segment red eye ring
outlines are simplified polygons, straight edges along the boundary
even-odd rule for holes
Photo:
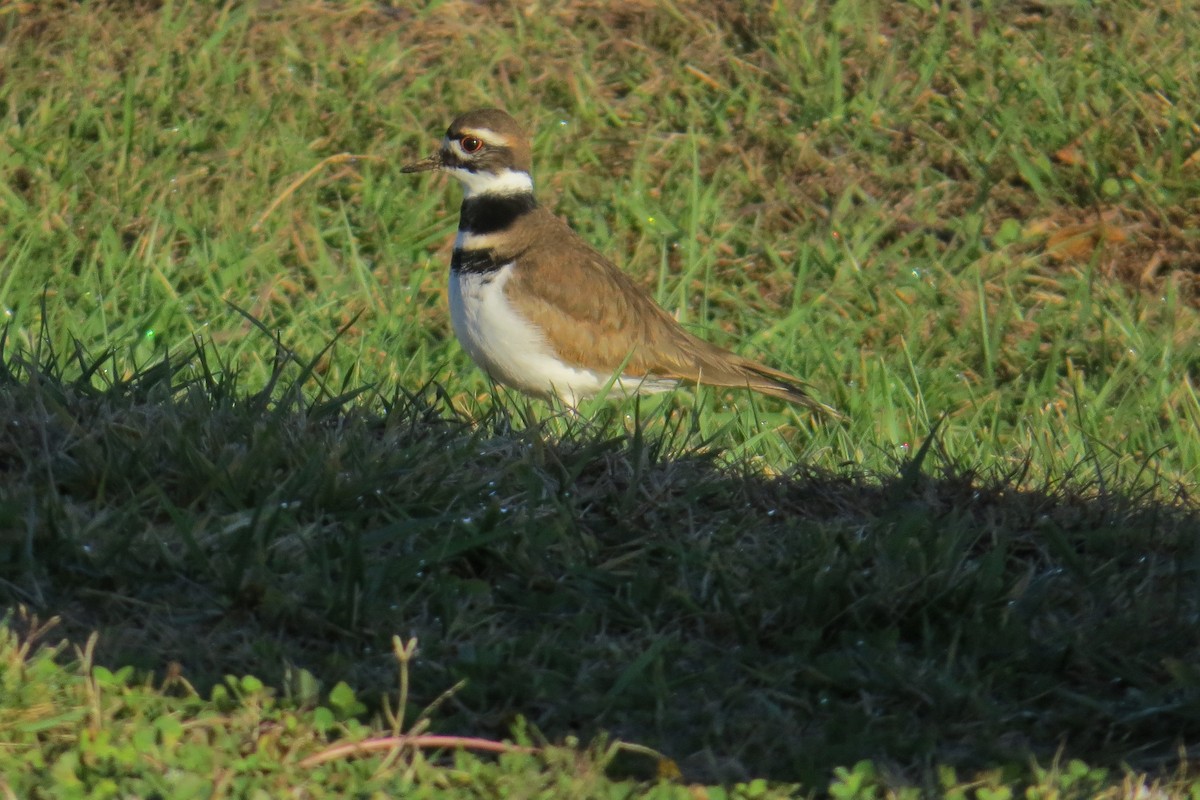
[[[460,137],[459,143],[465,153],[473,153],[477,152],[483,148],[483,143],[478,137],[467,135]]]

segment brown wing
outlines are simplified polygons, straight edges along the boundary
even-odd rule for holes
[[[744,358],[701,339],[686,331],[637,284],[580,238],[566,224],[541,207],[523,218],[518,240],[526,245],[513,254],[519,265],[506,286],[506,295],[522,314],[538,322],[547,335],[548,342],[562,359],[602,373],[613,373],[624,365],[623,374],[633,377],[657,377],[718,386],[747,388],[837,414],[808,396],[796,378]]]

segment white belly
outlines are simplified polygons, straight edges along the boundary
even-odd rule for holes
[[[508,301],[503,289],[515,265],[510,263],[488,274],[450,272],[449,301],[453,328],[459,341],[470,357],[496,381],[530,394],[557,397],[572,407],[581,399],[594,395],[610,382],[611,376],[567,364],[558,357],[540,330],[519,314]],[[624,392],[661,391],[674,383],[662,381],[641,383],[636,379],[624,378],[613,387]]]

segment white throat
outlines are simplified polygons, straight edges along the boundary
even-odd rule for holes
[[[507,168],[498,173],[488,172],[475,172],[462,168],[451,168],[447,169],[463,186],[464,200],[486,195],[498,196],[525,194],[533,193],[532,177],[526,172]]]

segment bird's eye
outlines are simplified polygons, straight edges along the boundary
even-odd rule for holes
[[[473,153],[477,152],[483,148],[483,142],[477,137],[467,135],[469,136],[464,136],[458,141],[465,153]]]

